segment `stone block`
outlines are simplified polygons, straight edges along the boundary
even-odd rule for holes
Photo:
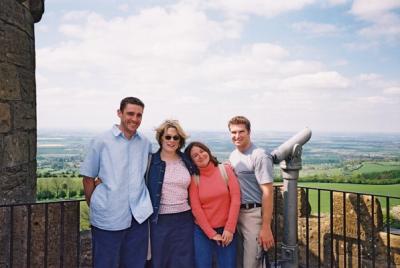
[[[28,133],[29,152],[29,160],[32,161],[36,162],[37,144],[37,136],[36,131],[31,131],[33,132]],[[36,170],[36,167],[33,168]]]
[[[29,150],[28,137],[27,133],[18,132],[18,133],[5,136],[4,140],[4,144],[3,167],[11,167],[23,164],[27,164],[29,160]]]
[[[0,21],[0,62],[5,62],[6,60],[6,54],[3,48],[5,45],[5,41],[4,43],[5,37],[5,29],[3,29],[5,25],[5,24]]]
[[[26,181],[32,180],[29,173],[29,165],[25,164],[9,168],[4,168],[0,169],[0,204],[8,204],[18,202],[29,202],[34,201],[32,198],[33,195],[31,187],[26,185]]]
[[[36,106],[33,104],[20,101],[14,103],[13,107],[14,123],[14,130],[35,130],[36,128]]]
[[[0,103],[0,133],[6,133],[10,131],[11,127],[11,117],[10,108],[9,104],[5,103]]]
[[[4,147],[4,134],[1,134],[0,132],[0,173],[3,167],[3,163]]]
[[[383,216],[381,206],[379,200],[374,196],[374,205],[372,208],[372,197],[368,195],[360,195],[359,215],[357,211],[357,194],[346,194],[345,198],[346,232],[349,237],[353,238],[357,237],[357,219],[360,218],[360,233],[362,238],[364,239],[372,233],[372,227],[374,227],[375,232],[380,231],[383,226]],[[334,222],[334,230],[335,234],[343,234],[344,211],[343,194],[335,192],[333,196]],[[375,219],[372,225],[372,217]]]
[[[26,190],[26,199],[29,200],[35,201],[36,200],[37,184],[37,178],[36,171],[37,165],[36,160],[32,160],[34,161],[30,161],[28,165],[28,175],[26,178],[25,184]]]
[[[31,13],[35,23],[40,21],[41,18],[44,12],[44,0],[16,0],[20,3],[28,9],[29,9]]]
[[[400,267],[400,235],[398,235],[390,234],[390,258],[395,266],[396,267]],[[385,249],[387,248],[385,247],[389,245],[388,241],[388,237],[386,232],[381,232],[377,235],[379,236],[379,240],[383,245],[384,246],[383,249]]]
[[[44,12],[44,0],[29,0],[29,5],[32,16],[35,23],[40,21]]]
[[[309,200],[307,200],[306,193],[306,191],[302,188],[298,188],[298,217],[303,217],[310,216],[311,210],[311,206],[309,202]]]
[[[393,218],[398,221],[400,221],[400,205],[396,205],[398,206],[393,206],[391,209],[390,213]]]
[[[18,75],[16,67],[14,65],[6,63],[1,63],[0,61],[0,99],[3,100],[21,100],[21,91],[20,93],[21,86]]]
[[[29,70],[24,68],[18,67],[17,66],[17,71],[18,77],[20,84],[20,90],[22,99],[26,102],[36,106],[36,94],[35,75],[34,70]]]
[[[12,25],[20,29],[28,34],[32,39],[34,35],[33,25],[34,21],[33,16],[28,8],[15,0],[0,0],[0,25],[2,20],[8,23],[6,24]]]
[[[34,46],[34,42],[33,38],[29,36],[26,32],[20,30],[19,28],[7,25],[2,28],[5,32],[4,36],[2,40],[1,48],[5,56],[5,61],[25,68],[33,71],[35,67],[35,61],[34,57],[35,55]]]

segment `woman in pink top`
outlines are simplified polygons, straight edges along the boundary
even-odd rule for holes
[[[217,159],[212,155],[208,147],[202,143],[198,142],[191,142],[184,151],[192,160],[198,169],[198,175],[193,176],[189,189],[189,194],[192,211],[196,221],[194,236],[195,258],[196,267],[201,268],[212,267],[212,256],[216,254],[218,267],[230,268],[228,267],[236,268],[236,237],[235,233],[238,216],[240,208],[240,190],[238,180],[231,167],[228,165],[219,166]]]

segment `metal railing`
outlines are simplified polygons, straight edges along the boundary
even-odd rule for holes
[[[81,226],[80,225],[81,218],[80,203],[84,200],[65,200],[58,201],[4,205],[0,205],[0,267],[79,267],[80,265],[81,244],[80,237]]]
[[[392,219],[390,213],[391,205],[400,205],[400,197],[371,194],[367,193],[346,191],[300,186],[299,190],[303,191],[304,195],[298,205],[298,210],[302,209],[303,213],[299,212],[298,223],[299,229],[298,236],[300,267],[398,267],[400,263],[395,263],[400,257],[400,245],[391,245],[392,233]],[[281,199],[281,186],[275,186],[275,195],[273,231],[275,235],[276,245],[275,249],[270,253],[275,267],[280,267],[280,244],[283,236],[279,230],[282,226],[279,203]],[[396,226],[399,227],[399,221]]]
[[[395,254],[399,254],[400,248],[392,244],[390,207],[394,204],[400,204],[400,198],[396,197],[309,187],[299,187],[303,192],[302,199],[299,203],[300,214],[298,219],[299,231],[299,264],[303,267],[395,267]],[[81,237],[82,225],[81,205],[85,205],[84,199],[48,202],[0,205],[0,267],[82,267]],[[280,246],[282,239],[282,207],[281,186],[275,186],[274,215],[273,229],[277,246],[270,253],[270,259],[277,268],[280,264]],[[384,205],[382,210],[380,204]]]

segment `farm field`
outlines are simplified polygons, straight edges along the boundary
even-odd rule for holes
[[[336,133],[313,133],[313,137],[303,148],[303,168],[300,173],[300,186],[356,192],[363,192],[378,195],[400,196],[400,134]],[[62,131],[50,130],[45,131],[41,130],[38,134],[37,165],[37,201],[68,199],[83,199],[82,181],[79,177],[79,168],[86,152],[86,147],[97,132]],[[227,132],[215,131],[208,132],[200,131],[192,131],[188,142],[195,140],[204,141],[218,159],[223,162],[227,160],[234,147]],[[278,132],[252,132],[252,141],[260,147],[270,152],[291,137],[295,133]],[[329,192],[321,190],[321,213],[329,213]],[[317,214],[317,190],[309,190],[309,196],[313,214]],[[83,229],[88,228],[88,210],[86,204],[82,201],[81,208]],[[159,146],[155,140],[153,131],[143,132],[152,141],[154,152]],[[276,182],[278,182],[281,176],[279,165],[274,165]],[[400,200],[392,198],[389,206],[400,204]],[[383,210],[387,204],[385,198],[380,198]]]
[[[358,193],[363,193],[388,196],[392,197],[389,202],[390,207],[400,204],[400,184],[386,185],[376,185],[340,183],[299,183],[299,187],[303,187],[318,188],[330,190],[346,191]],[[321,190],[321,213],[328,213],[330,209],[329,202],[330,200],[329,195],[329,191]],[[318,190],[309,189],[309,196],[310,202],[312,209],[312,214],[317,214],[318,202]],[[378,198],[381,203],[382,210],[385,211],[386,205],[386,198],[378,197]]]

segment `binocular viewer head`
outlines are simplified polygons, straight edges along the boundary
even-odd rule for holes
[[[302,130],[293,136],[281,145],[271,153],[274,163],[277,164],[286,159],[292,156],[295,152],[295,150],[297,150],[306,143],[308,142],[311,137],[312,133],[310,129],[307,127]]]

